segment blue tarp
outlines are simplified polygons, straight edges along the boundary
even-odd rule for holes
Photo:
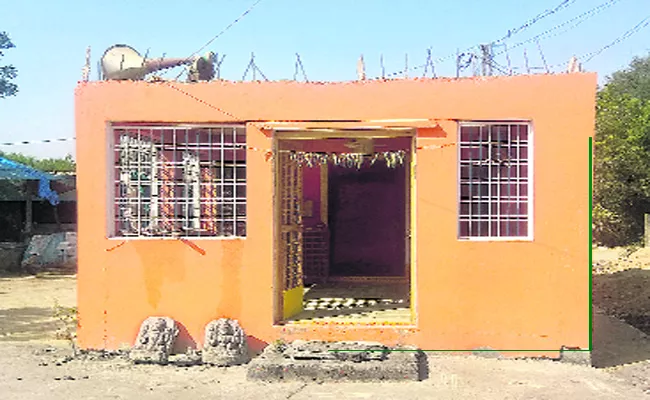
[[[39,197],[46,199],[53,205],[57,205],[59,202],[59,197],[57,193],[51,189],[50,184],[51,180],[55,179],[55,176],[42,171],[37,170],[26,165],[0,157],[0,179],[19,180],[39,180],[39,186],[38,193]]]

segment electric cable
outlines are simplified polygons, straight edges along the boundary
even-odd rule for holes
[[[207,47],[226,32],[237,23],[252,11],[262,0],[256,0],[252,5],[237,18],[233,21],[221,31],[202,46],[185,59],[185,62],[189,60]],[[176,81],[183,74],[183,70],[175,79]]]

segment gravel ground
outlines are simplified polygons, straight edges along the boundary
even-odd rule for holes
[[[245,367],[218,368],[133,365],[123,358],[84,357],[70,360],[71,351],[64,343],[4,342],[0,344],[0,392],[5,400],[82,398],[87,399],[218,399],[222,398],[239,399],[391,399],[400,398],[471,399],[629,399],[644,398],[644,388],[634,386],[622,378],[598,369],[557,363],[549,361],[525,361],[484,359],[473,357],[449,356],[430,358],[431,375],[429,379],[422,382],[400,383],[297,383],[269,384],[247,381]]]
[[[548,361],[490,359],[465,356],[429,356],[430,372],[428,380],[412,383],[294,383],[272,384],[246,381],[246,367],[216,368],[202,366],[190,367],[134,365],[120,355],[102,356],[98,353],[83,354],[74,359],[69,340],[56,340],[67,325],[53,315],[55,308],[69,309],[75,305],[75,276],[0,277],[0,398],[8,400],[81,398],[88,399],[153,399],[164,398],[187,399],[219,398],[242,399],[365,399],[421,398],[452,399],[650,399],[650,341],[645,334],[624,322],[645,315],[650,308],[650,295],[644,295],[645,260],[639,254],[626,256],[621,249],[595,252],[595,263],[600,269],[594,277],[594,350],[592,354],[596,368],[564,364]]]

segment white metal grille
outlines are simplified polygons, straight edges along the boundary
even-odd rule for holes
[[[113,129],[114,166],[114,236],[157,237],[246,237],[246,139],[244,126],[149,126],[133,124],[128,125],[114,124]]]
[[[529,238],[531,234],[531,202],[530,152],[531,134],[529,124],[523,123],[469,123],[460,125],[459,156],[459,238]]]

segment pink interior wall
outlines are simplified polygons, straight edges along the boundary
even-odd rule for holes
[[[307,167],[303,168],[303,197],[304,201],[311,201],[313,205],[312,208],[312,216],[303,216],[303,222],[305,227],[313,227],[321,223],[327,223],[327,221],[321,221],[321,212],[320,214],[321,202],[320,174],[321,166],[315,166],[313,167]]]
[[[331,236],[331,273],[338,275],[362,275],[403,276],[405,272],[405,193],[406,187],[404,166],[389,170],[383,160],[379,160],[373,167],[366,165],[359,171],[330,165],[328,175],[330,219],[321,222],[320,211],[321,204],[320,167],[303,166],[303,201],[312,201],[313,211],[312,216],[304,216],[303,221],[305,227],[312,227],[322,222],[329,224]],[[346,144],[349,140],[327,139],[325,140],[294,140],[284,142],[283,148],[311,152],[343,153],[352,151]],[[375,152],[402,150],[409,150],[411,138],[396,138],[374,139]]]

